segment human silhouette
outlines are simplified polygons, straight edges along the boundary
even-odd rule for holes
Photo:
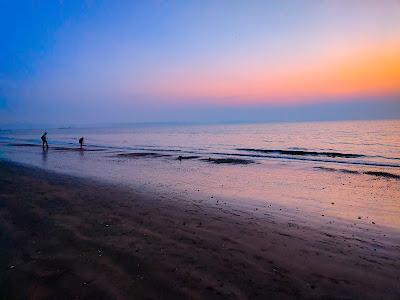
[[[43,150],[45,150],[45,146],[47,150],[49,148],[47,138],[47,132],[45,132],[41,137]]]
[[[79,140],[80,148],[81,149],[83,149],[84,136],[83,138],[82,136]]]

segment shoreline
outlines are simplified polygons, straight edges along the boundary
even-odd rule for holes
[[[230,204],[220,209],[204,201],[204,203],[172,200],[166,197],[143,194],[121,186],[55,173],[0,160],[0,247],[1,267],[0,294],[6,298],[21,298],[40,299],[50,297],[112,299],[148,298],[153,299],[209,299],[324,298],[334,299],[353,298],[378,298],[395,299],[400,297],[400,234],[379,239],[367,230],[361,235],[339,224],[335,233],[319,227],[311,222],[306,224],[281,216],[247,212],[238,214]]]

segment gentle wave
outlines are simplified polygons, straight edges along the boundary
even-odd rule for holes
[[[276,149],[238,148],[234,148],[232,152],[216,152],[202,151],[203,149],[188,148],[174,149],[166,149],[166,147],[158,147],[154,145],[143,145],[134,147],[124,146],[121,147],[90,144],[84,147],[84,151],[92,151],[121,152],[120,158],[125,157],[135,158],[144,157],[161,157],[172,156],[177,160],[194,159],[207,160],[211,156],[215,156],[224,157],[228,156],[237,159],[244,158],[248,158],[249,161],[267,159],[292,160],[312,162],[346,164],[350,165],[369,166],[400,168],[399,164],[389,160],[397,158],[391,158],[379,157],[385,159],[385,161],[374,161],[378,156],[369,156],[361,154],[334,152],[323,151],[293,150],[297,148],[292,146],[292,150]],[[80,150],[79,146],[73,147],[74,143],[56,141],[55,145],[50,145],[50,150],[67,151],[76,151]],[[40,143],[31,143],[22,140],[12,143],[8,142],[3,142],[5,145],[19,147],[41,147]],[[211,157],[211,159],[220,159],[217,157]],[[134,153],[130,151],[139,151]],[[155,154],[147,154],[151,152]],[[176,153],[176,156],[171,154]]]
[[[81,151],[82,149],[79,147],[75,147],[57,146],[51,146],[51,150],[64,151]],[[43,146],[39,144],[23,143],[9,143],[8,146],[23,147],[33,147],[38,148]],[[96,149],[90,148],[86,148],[83,150],[87,151],[103,151],[106,149],[99,149],[101,148]]]

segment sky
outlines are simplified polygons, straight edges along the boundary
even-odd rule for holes
[[[240,1],[236,0],[170,1],[157,0],[137,1],[34,1],[2,0],[0,6],[0,124],[72,124],[142,122],[178,122],[283,121],[400,118],[400,0],[390,0]]]

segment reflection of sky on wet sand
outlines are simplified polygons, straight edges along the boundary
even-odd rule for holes
[[[3,147],[3,155],[14,160],[63,173],[86,176],[130,186],[139,191],[149,191],[172,198],[184,198],[212,203],[224,202],[254,210],[260,207],[271,207],[271,209],[289,211],[294,214],[325,220],[333,217],[345,219],[355,223],[376,224],[400,229],[400,180],[361,174],[334,172],[316,168],[319,163],[311,162],[276,161],[270,160],[248,165],[220,165],[198,160],[178,160],[174,157],[142,158],[126,158],[116,157],[115,153],[75,151],[57,151],[50,148],[48,152],[42,152],[41,148]],[[372,166],[365,170],[375,170]]]

